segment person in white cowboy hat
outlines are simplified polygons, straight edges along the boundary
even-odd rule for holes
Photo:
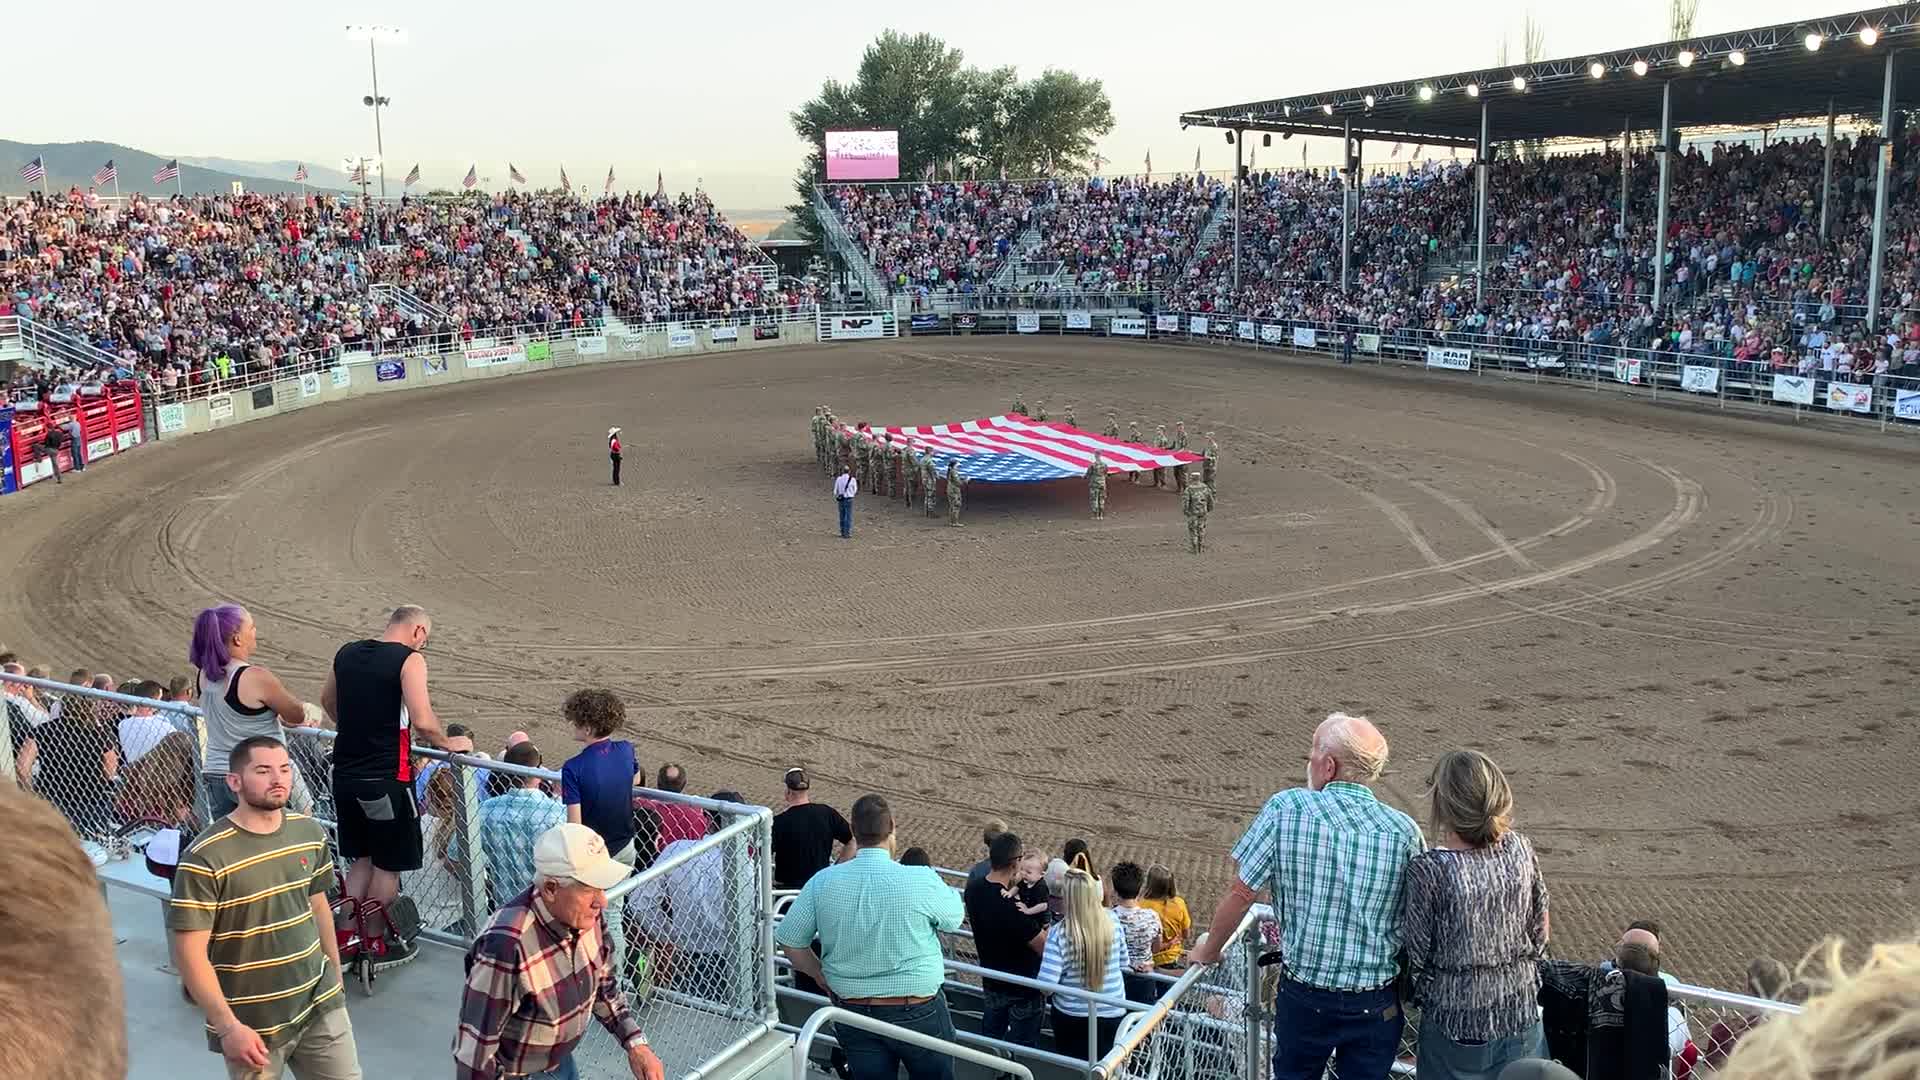
[[[611,462],[611,481],[613,486],[620,486],[620,478],[622,454],[622,449],[619,435],[622,430],[618,425],[609,428],[607,435]]]

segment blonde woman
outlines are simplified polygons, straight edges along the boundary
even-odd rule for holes
[[[1064,918],[1049,932],[1036,980],[1057,986],[1085,990],[1118,998],[1124,996],[1124,969],[1128,949],[1122,928],[1102,906],[1102,884],[1084,869],[1068,869],[1064,876]],[[1050,1011],[1057,1053],[1079,1059],[1089,1052],[1089,1024],[1095,1027],[1094,1055],[1103,1056],[1110,1050],[1125,1009],[1118,1005],[1093,1003],[1076,996],[1054,994]]]
[[[1544,956],[1548,925],[1548,895],[1531,843],[1512,829],[1513,801],[1509,784],[1496,764],[1478,751],[1458,750],[1440,758],[1429,781],[1430,827],[1436,846],[1409,861],[1402,924],[1414,994],[1423,1009],[1418,1042],[1418,1069],[1422,1080],[1495,1080],[1508,1063],[1544,1054],[1544,1035],[1536,1007],[1540,986],[1537,962]]]
[[[1842,963],[1841,947],[1838,941],[1827,943],[1823,965],[1816,965],[1810,982],[1816,994],[1798,1015],[1779,1016],[1747,1033],[1716,1078],[1723,1080],[1901,1080],[1920,1075],[1920,944],[1911,941],[1874,946],[1864,966],[1850,973]]]

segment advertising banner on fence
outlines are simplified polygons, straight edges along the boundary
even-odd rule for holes
[[[1368,354],[1379,354],[1381,345],[1381,336],[1376,333],[1357,333],[1354,338],[1356,352]]]
[[[1065,328],[1069,330],[1089,330],[1093,327],[1091,313],[1086,311],[1068,311],[1065,316]]]
[[[1264,342],[1272,344],[1279,344],[1287,339],[1287,329],[1283,326],[1271,324],[1262,324],[1259,330],[1260,339]]]
[[[1829,384],[1826,399],[1826,405],[1830,410],[1868,413],[1872,412],[1874,392],[1871,385],[1856,384],[1841,382],[1833,382]]]
[[[321,389],[320,380],[318,373],[307,373],[300,376],[300,393],[303,398],[319,395]]]
[[[1776,374],[1773,378],[1771,395],[1773,400],[1812,406],[1814,400],[1814,381],[1807,377]]]
[[[1134,336],[1143,337],[1147,335],[1147,324],[1144,318],[1111,318],[1109,324],[1109,333],[1118,336]]]
[[[136,428],[120,432],[115,438],[117,449],[124,450],[141,443],[143,434],[140,429]]]
[[[695,334],[693,330],[687,329],[668,329],[668,349],[676,349],[691,348],[695,343]]]
[[[1642,361],[1638,358],[1616,358],[1614,365],[1614,376],[1617,382],[1633,385],[1638,385],[1641,381],[1641,369]]]
[[[575,338],[575,350],[578,355],[605,355],[608,351],[608,342],[604,334]]]
[[[1920,391],[1912,390],[1897,390],[1895,395],[1894,414],[1898,419],[1920,420]]]
[[[102,457],[111,455],[115,450],[114,441],[110,436],[89,441],[86,445],[86,454],[87,460],[91,461]]]
[[[1188,330],[1190,334],[1203,335],[1208,334],[1209,320],[1204,316],[1191,316],[1189,322]]]
[[[425,375],[429,377],[445,374],[449,371],[450,364],[449,359],[445,354],[429,356],[422,358],[422,369]],[[398,378],[404,378],[404,365],[397,361],[387,361],[399,365],[402,373]],[[386,377],[381,375],[382,381]]]
[[[1179,316],[1162,314],[1155,316],[1155,330],[1159,332],[1177,332],[1180,328]]]
[[[1565,362],[1558,355],[1547,353],[1536,353],[1527,355],[1526,362],[1528,368],[1534,370],[1560,370],[1565,368]]]
[[[967,330],[975,330],[978,326],[978,314],[969,312],[956,314],[954,318],[954,325],[956,329]]]
[[[481,347],[468,347],[464,354],[467,369],[472,369],[502,364],[524,362],[528,357],[528,347],[518,343],[512,344]]]
[[[351,380],[350,371],[345,367],[335,367],[330,370],[330,379],[332,387],[336,389],[345,389],[349,387]]]
[[[1236,323],[1236,337],[1242,340],[1255,341],[1257,336],[1255,323],[1250,320],[1241,320]]]
[[[1016,315],[1016,331],[1021,334],[1033,334],[1039,332],[1039,315],[1035,312],[1023,312]]]
[[[399,360],[380,360],[375,363],[376,376],[377,382],[387,382],[404,380],[406,376],[406,368],[404,362]],[[444,357],[427,358],[428,365],[436,358],[440,361],[442,371],[446,370]]]
[[[157,428],[161,435],[176,433],[185,427],[185,406],[181,403],[172,403],[160,406],[156,409]]]
[[[1292,330],[1291,335],[1293,346],[1303,348],[1311,348],[1315,346],[1317,337],[1315,329],[1311,327],[1295,326]]]
[[[838,340],[878,339],[885,337],[885,325],[880,315],[837,315],[829,317],[829,339]],[[688,346],[692,344],[689,332]]]
[[[275,403],[275,393],[273,384],[267,384],[253,388],[251,392],[252,407],[257,411],[273,407]]]
[[[1470,371],[1473,366],[1470,349],[1429,345],[1426,350],[1426,367],[1437,368],[1451,370]]]
[[[1682,369],[1682,389],[1691,392],[1713,394],[1718,394],[1720,372],[1718,368],[1698,365],[1684,365]]]
[[[916,314],[911,317],[910,326],[913,331],[932,331],[940,329],[941,316],[937,314]]]
[[[524,344],[525,356],[528,361],[550,361],[552,356],[550,343],[542,341],[535,341]]]
[[[754,330],[754,340],[778,340],[780,336],[779,327],[770,325],[755,325]]]
[[[737,342],[738,338],[738,328],[734,326],[724,326],[710,328],[710,341],[716,344]]]
[[[217,421],[231,419],[235,413],[231,394],[220,394],[209,398],[209,414],[210,420]]]

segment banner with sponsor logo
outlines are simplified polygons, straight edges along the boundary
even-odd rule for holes
[[[710,341],[715,344],[736,342],[738,338],[738,327],[733,326],[710,327]]]
[[[1241,320],[1236,322],[1235,331],[1236,337],[1242,340],[1253,341],[1257,339],[1256,324],[1250,320]]]
[[[157,427],[161,435],[177,433],[184,428],[186,417],[184,403],[172,403],[159,406],[156,411]]]
[[[1259,329],[1259,335],[1262,342],[1273,344],[1278,344],[1284,342],[1288,336],[1286,327],[1274,324],[1262,324]]]
[[[543,341],[534,341],[524,344],[525,356],[528,361],[551,361],[551,343]]]
[[[1188,333],[1198,335],[1206,335],[1209,330],[1209,319],[1204,316],[1192,316],[1189,320]]]
[[[885,337],[885,324],[882,317],[876,313],[868,315],[839,315],[831,316],[828,321],[830,340],[842,340],[878,339]]]
[[[1641,381],[1641,369],[1642,361],[1638,358],[1616,358],[1614,365],[1614,376],[1617,382],[1625,384],[1638,385]]]
[[[1526,364],[1529,369],[1538,370],[1559,370],[1564,369],[1566,365],[1562,358],[1555,354],[1543,353],[1536,353],[1527,355]]]
[[[575,338],[575,350],[578,355],[605,355],[608,351],[608,342],[604,334]]]
[[[1429,345],[1426,350],[1426,367],[1450,370],[1469,371],[1473,368],[1470,349]]]
[[[695,341],[695,332],[690,329],[668,329],[668,349],[681,349],[694,347]]]
[[[1838,411],[1851,411],[1857,413],[1869,413],[1873,410],[1874,391],[1871,385],[1836,382],[1829,383],[1825,401],[1828,409]]]
[[[1356,352],[1368,354],[1379,354],[1381,346],[1381,336],[1377,333],[1359,333],[1354,336],[1354,347]]]
[[[1065,315],[1065,328],[1069,330],[1090,330],[1092,326],[1092,317],[1090,312],[1084,311],[1068,311]]]
[[[345,367],[333,367],[330,372],[330,379],[332,387],[336,389],[344,389],[349,387],[351,380],[350,371]]]
[[[1312,348],[1316,346],[1317,337],[1315,329],[1311,327],[1297,326],[1292,328],[1291,335],[1292,344],[1296,347],[1303,348]]]
[[[978,325],[978,314],[969,312],[956,314],[954,318],[954,325],[956,329],[965,330],[975,330]]]
[[[404,361],[398,360],[380,360],[375,363],[376,378],[378,382],[400,381],[406,379],[406,369]],[[444,357],[439,357],[442,371],[446,370]],[[427,358],[430,365],[434,358]]]
[[[1143,318],[1111,318],[1109,324],[1109,333],[1118,336],[1134,336],[1143,337],[1147,335],[1147,321]]]
[[[1720,372],[1718,368],[1699,365],[1682,365],[1682,389],[1689,392],[1715,394],[1719,392]]]
[[[133,428],[119,433],[115,438],[115,442],[118,449],[125,450],[142,442],[143,432],[137,428]]]
[[[274,384],[266,384],[254,388],[251,392],[252,405],[256,411],[273,407],[275,403],[275,391]]]
[[[1180,328],[1179,315],[1160,314],[1155,316],[1155,331],[1160,332],[1177,332]]]
[[[779,340],[780,336],[779,326],[767,325],[755,325],[753,337],[755,341],[766,340]]]
[[[300,393],[303,398],[319,395],[321,388],[320,379],[318,373],[307,373],[300,376]]]
[[[1022,334],[1033,334],[1039,332],[1039,315],[1035,312],[1023,312],[1016,315],[1016,332]]]
[[[1793,375],[1775,374],[1772,381],[1771,395],[1773,400],[1804,405],[1812,405],[1814,401],[1814,383],[1811,378]]]
[[[528,346],[518,343],[473,348],[469,347],[464,351],[465,365],[470,369],[485,367],[503,364],[525,362],[528,358]]]
[[[1920,390],[1897,390],[1895,394],[1894,413],[1896,418],[1912,420],[1920,420]]]
[[[910,326],[913,331],[930,331],[939,330],[941,323],[941,316],[936,313],[924,313],[911,316]]]
[[[448,356],[444,354],[436,354],[422,358],[422,369],[426,377],[431,377],[448,373],[450,366],[450,361]],[[402,364],[402,370],[404,378],[404,368]]]
[[[232,394],[220,394],[209,398],[209,420],[217,421],[231,419],[234,414]]]
[[[115,444],[112,437],[105,437],[89,441],[86,445],[86,456],[88,461],[111,455],[115,450]]]

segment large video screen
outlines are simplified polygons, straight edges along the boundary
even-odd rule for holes
[[[824,149],[827,180],[834,181],[894,180],[899,179],[899,145],[898,132],[893,130],[830,130],[825,132]]]

